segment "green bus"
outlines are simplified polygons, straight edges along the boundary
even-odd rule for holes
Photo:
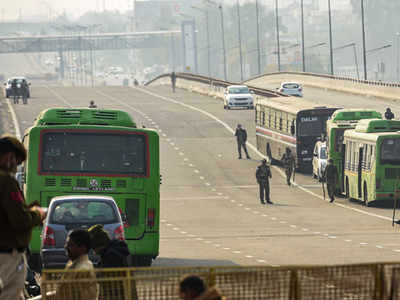
[[[354,130],[347,130],[344,134],[344,141],[343,145],[345,149],[344,173],[346,198],[350,198],[362,200],[365,205],[374,200],[379,200],[392,199],[400,188],[400,132],[400,121],[392,120],[370,119],[372,120],[360,120]]]
[[[381,113],[368,109],[339,109],[334,112],[331,117],[326,123],[326,142],[328,154],[328,157],[333,160],[334,165],[337,167],[339,177],[337,182],[336,191],[338,193],[344,193],[344,164],[343,139],[344,133],[346,130],[355,128],[358,121],[364,119],[382,119]]]
[[[48,207],[52,197],[66,195],[105,195],[113,197],[125,218],[125,237],[131,254],[129,258],[130,265],[141,266],[148,266],[159,253],[160,182],[159,135],[155,130],[138,128],[128,113],[120,110],[51,108],[43,111],[39,114],[33,126],[26,130],[23,140],[25,146],[28,150],[28,157],[22,168],[23,188],[27,203],[38,201],[44,207]],[[40,266],[41,231],[35,228],[30,246],[32,254],[31,265]]]

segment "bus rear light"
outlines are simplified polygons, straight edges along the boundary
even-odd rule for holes
[[[154,208],[150,208],[148,209],[147,222],[147,226],[150,227],[154,227],[155,221],[155,210]]]
[[[118,226],[114,231],[114,233],[115,239],[120,240],[125,240],[125,238],[124,229],[122,225]]]
[[[376,179],[376,189],[380,189],[381,187],[381,180],[380,179]]]
[[[55,246],[55,235],[54,231],[51,227],[47,226],[46,226],[44,230],[44,232],[42,242],[44,246]]]

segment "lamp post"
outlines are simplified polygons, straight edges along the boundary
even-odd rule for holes
[[[184,18],[188,18],[191,20],[192,28],[193,42],[194,68],[196,74],[198,74],[198,67],[197,42],[197,38],[196,21],[194,17],[193,16],[182,13],[179,13],[180,16]],[[183,40],[184,45],[185,45],[185,41]],[[184,51],[184,55],[185,57],[185,53]]]
[[[355,64],[356,67],[357,79],[361,78],[359,76],[359,70],[357,56],[356,48],[356,44],[353,42],[354,43],[347,44],[333,49],[334,51],[344,49],[349,47],[353,47],[353,51]]]
[[[239,0],[237,0],[237,6],[238,24],[238,37],[239,47],[240,65],[240,69],[241,81],[243,81],[243,59],[242,54],[241,37],[241,30],[240,15]]]
[[[332,37],[332,31],[331,14],[331,2],[332,1],[328,0],[328,5],[329,23],[329,34],[330,52],[330,72],[332,76],[334,75],[333,58],[333,54]]]
[[[276,29],[277,47],[277,58],[278,70],[280,73],[281,69],[280,52],[280,47],[279,30],[279,23],[278,6],[278,0],[275,0],[275,9],[276,25]]]
[[[306,71],[305,58],[305,53],[304,36],[304,11],[303,0],[301,0],[301,35],[302,53],[302,71],[304,72]]]
[[[363,54],[363,58],[364,76],[364,80],[367,80],[367,64],[366,57],[365,34],[364,17],[364,0],[361,0],[361,6],[362,32],[362,36]]]
[[[261,62],[260,45],[260,40],[259,23],[259,13],[258,0],[256,0],[255,4],[256,12],[256,20],[257,42],[257,46],[258,64],[258,74],[261,74]]]
[[[196,9],[204,13],[205,14],[206,22],[206,27],[207,45],[207,62],[208,76],[211,77],[210,60],[210,45],[209,26],[209,22],[208,9],[202,9],[195,6],[192,6],[193,9]]]
[[[400,34],[398,31],[396,34],[397,41],[396,54],[396,79],[398,83],[400,75],[400,71],[399,67],[400,68],[399,64],[400,58],[399,56],[400,46],[399,38]]]

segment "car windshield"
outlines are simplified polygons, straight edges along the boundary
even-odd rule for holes
[[[322,147],[320,150],[320,159],[327,159],[327,154],[326,147]]]
[[[109,203],[101,201],[91,200],[90,201],[84,200],[76,200],[74,201],[70,201],[62,202],[55,206],[51,214],[50,222],[56,224],[71,224],[75,223],[102,224],[109,224],[118,222],[118,218],[114,209]]]
[[[290,89],[298,89],[300,87],[299,84],[293,83],[286,83],[282,85],[283,88]]]
[[[232,87],[230,88],[229,89],[229,94],[248,94],[249,92],[249,91],[248,87]]]

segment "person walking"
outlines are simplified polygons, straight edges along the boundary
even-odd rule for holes
[[[286,178],[288,186],[292,185],[291,184],[291,178],[295,168],[295,159],[291,152],[290,148],[287,147],[285,152],[281,159],[282,164],[285,169]]]
[[[15,177],[17,166],[21,164],[26,158],[26,151],[23,145],[17,138],[10,136],[4,136],[0,138],[0,233],[1,237],[0,242],[0,277],[3,283],[2,293],[0,299],[7,300],[23,299],[23,293],[27,271],[26,252],[30,242],[33,228],[42,224],[45,217],[44,211],[38,204],[27,205]]]
[[[256,174],[256,178],[259,185],[259,195],[261,204],[266,204],[267,201],[267,203],[274,204],[272,203],[274,202],[270,201],[270,196],[269,179],[273,177],[272,176],[270,168],[267,164],[267,163],[266,159],[262,159],[262,164],[257,167]],[[264,198],[266,201],[265,203]]]
[[[19,95],[18,84],[17,79],[14,78],[11,83],[11,88],[13,95],[13,102],[14,104],[18,104]]]
[[[175,93],[176,81],[177,77],[175,72],[173,71],[170,76],[171,80],[172,89],[173,93]]]
[[[88,231],[83,229],[75,229],[70,231],[67,237],[64,248],[69,258],[69,260],[65,268],[67,270],[84,270],[88,272],[77,272],[65,273],[58,286],[55,293],[55,300],[69,300],[74,299],[97,300],[99,296],[99,287],[96,281],[96,276],[92,262],[89,259],[88,254],[91,247],[91,240]],[[78,279],[83,279],[85,284],[79,284],[76,282],[70,282]]]
[[[325,180],[327,184],[327,186],[328,194],[331,200],[330,199],[331,204],[333,202],[335,198],[334,198],[337,180],[338,174],[337,168],[333,163],[333,159],[329,159],[326,167],[323,174],[323,180]]]
[[[394,118],[394,115],[390,108],[387,108],[385,114],[384,113],[385,119],[390,120]]]
[[[238,152],[239,156],[238,159],[240,159],[242,158],[242,154],[241,149],[243,148],[245,152],[247,159],[250,159],[250,157],[248,153],[246,145],[247,137],[247,133],[245,129],[244,128],[243,129],[241,124],[238,124],[236,129],[235,134],[237,141]]]

